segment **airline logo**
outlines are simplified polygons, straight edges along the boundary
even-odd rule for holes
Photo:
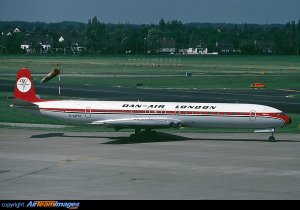
[[[122,107],[131,108],[163,108],[166,106],[164,105],[151,105],[153,104],[148,105],[136,104],[123,104]]]
[[[206,110],[213,110],[217,109],[217,106],[211,106],[195,105],[178,105],[174,108],[177,109],[189,109]],[[165,105],[161,104],[157,105],[151,105],[153,104],[148,105],[136,104],[123,104],[122,107],[131,108],[148,108],[146,109],[152,108],[161,109],[165,108]]]
[[[21,77],[17,82],[17,87],[20,92],[25,93],[29,91],[31,87],[31,81],[29,79],[25,77]]]
[[[178,105],[174,108],[179,109],[202,109],[204,110],[211,109],[213,110],[217,108],[217,106],[207,106],[195,105],[197,106],[191,105],[193,106],[189,105],[182,105],[180,106]]]

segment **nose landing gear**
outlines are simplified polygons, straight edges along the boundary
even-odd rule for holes
[[[272,129],[258,130],[255,131],[255,133],[271,133],[271,137],[270,135],[269,140],[271,142],[275,142],[276,140],[274,136],[275,129],[273,127]]]
[[[273,137],[273,133],[272,136],[269,137],[269,141],[272,142],[276,142],[276,140],[274,136]]]
[[[270,137],[269,136],[269,141],[272,142],[276,142],[276,140],[274,136],[275,129],[273,129]]]

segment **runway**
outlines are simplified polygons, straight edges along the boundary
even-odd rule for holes
[[[277,199],[299,199],[300,195],[300,134],[276,134],[277,142],[271,143],[267,141],[268,134],[250,133],[160,133],[154,138],[129,138],[130,133],[126,132],[61,132],[24,129],[10,129],[0,128],[0,199],[58,200],[99,199]]]

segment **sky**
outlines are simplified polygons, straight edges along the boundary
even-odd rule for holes
[[[16,21],[41,22],[54,23],[64,21],[75,21],[87,23],[89,19],[96,16],[100,22],[109,23],[151,24],[152,23],[157,24],[162,17],[165,21],[178,20],[184,23],[198,22],[205,23],[233,23],[237,24],[244,23],[270,24],[277,23],[286,23],[293,20],[298,21],[300,18],[300,0],[203,0],[0,0],[0,21]]]

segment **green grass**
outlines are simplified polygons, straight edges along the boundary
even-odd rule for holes
[[[150,74],[154,73],[159,74],[181,74],[190,71],[195,73],[204,72],[214,73],[215,72],[225,72],[229,73],[233,72],[238,73],[286,73],[291,74],[300,73],[300,56],[132,56],[99,56],[95,57],[89,56],[52,56],[46,55],[42,56],[24,55],[0,55],[0,73],[15,73],[19,68],[28,67],[35,73],[48,73],[52,67],[52,63],[61,62],[62,64],[62,69],[67,73],[78,73],[82,72],[87,73],[130,74],[134,73],[143,74]],[[151,66],[154,62],[155,67]]]
[[[300,89],[300,76],[283,76],[279,77],[264,75],[255,75],[245,76],[242,75],[238,76],[204,76],[184,77],[186,76],[178,77],[126,77],[128,78],[120,77],[103,78],[99,77],[95,78],[89,77],[74,78],[68,77],[62,77],[62,84],[92,85],[99,87],[107,86],[114,87],[118,86],[125,87],[135,87],[141,83],[146,88],[169,88],[210,89],[221,89],[225,88],[230,89],[249,89],[250,85],[255,82],[260,82],[264,83],[267,88],[278,89]],[[58,81],[54,80],[50,82],[54,84]]]
[[[14,75],[20,68],[29,67],[32,73],[42,73],[46,75],[53,68],[51,63],[61,62],[63,73],[73,74],[72,73],[82,74],[82,77],[65,77],[62,74],[62,84],[69,84],[105,86],[135,87],[137,83],[143,83],[144,87],[158,88],[227,88],[232,89],[249,88],[250,83],[259,82],[265,83],[267,88],[284,88],[289,89],[293,88],[300,89],[300,56],[160,56],[100,56],[96,57],[88,56],[46,56],[14,55],[8,56],[0,55],[0,73],[10,73]],[[163,74],[172,75],[183,75],[180,77],[134,77],[134,75],[154,75],[159,75]],[[117,76],[112,78],[100,77],[86,77],[85,74],[107,74]],[[192,72],[194,76],[190,77],[184,77],[186,72]],[[8,79],[14,81],[14,76],[5,78],[0,75],[0,79]],[[153,62],[160,66],[144,66]],[[132,77],[123,78],[117,75],[132,75]],[[42,78],[35,77],[35,82],[39,82]],[[49,82],[52,83],[57,83],[57,78]],[[180,63],[181,66],[173,66],[174,62],[176,64]],[[128,67],[128,63],[133,64]]]

